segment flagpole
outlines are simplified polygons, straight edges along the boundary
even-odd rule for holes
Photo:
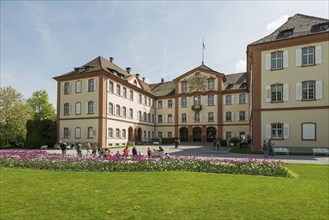
[[[204,39],[202,39],[202,65],[204,65],[204,45],[203,47],[204,43]]]
[[[205,48],[204,43],[204,39],[202,39],[202,65],[204,65],[204,50]]]

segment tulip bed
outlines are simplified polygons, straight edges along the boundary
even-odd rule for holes
[[[26,168],[44,170],[80,171],[113,172],[142,172],[165,171],[178,171],[201,172],[210,173],[233,174],[259,175],[268,176],[291,177],[285,166],[281,161],[271,160],[258,160],[251,158],[242,160],[222,159],[200,159],[196,157],[171,157],[167,156],[161,157],[148,157],[140,155],[133,157],[124,157],[120,155],[116,155],[108,158],[87,156],[82,157],[74,156],[69,156],[63,157],[57,154],[51,154],[45,151],[35,150],[28,151],[24,150],[2,150],[0,153],[0,167],[21,168]]]

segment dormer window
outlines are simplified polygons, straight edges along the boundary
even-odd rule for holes
[[[293,29],[287,29],[289,30],[284,30],[279,33],[277,37],[278,38],[285,38],[290,37],[293,33]]]
[[[233,84],[229,84],[226,88],[227,90],[233,88]]]
[[[246,83],[242,83],[240,87],[241,88],[246,88],[247,83],[246,85]]]
[[[325,31],[329,28],[329,22],[325,22],[327,23],[323,23],[312,26],[312,30],[311,30],[312,32]]]

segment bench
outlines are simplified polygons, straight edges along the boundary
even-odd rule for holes
[[[49,145],[43,145],[39,148],[42,150],[47,150],[48,146]]]
[[[313,155],[315,156],[316,153],[321,154],[326,154],[327,157],[329,154],[329,149],[323,148],[313,148]]]
[[[161,143],[157,142],[153,142],[153,145],[159,145]]]
[[[275,147],[273,150],[275,155],[275,153],[287,153],[285,154],[289,155],[289,149],[288,148],[280,147]]]

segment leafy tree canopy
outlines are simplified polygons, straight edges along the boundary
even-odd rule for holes
[[[50,103],[49,102],[49,98],[47,92],[44,90],[38,90],[33,93],[31,98],[28,99],[27,102],[31,107],[33,110],[33,120],[45,120],[49,119],[50,120],[54,120],[56,119],[56,115],[55,110],[52,104]]]
[[[32,118],[32,109],[26,102],[21,94],[11,87],[1,87],[0,90],[0,147],[4,147],[17,146],[23,144],[26,136],[26,124],[28,120]]]

